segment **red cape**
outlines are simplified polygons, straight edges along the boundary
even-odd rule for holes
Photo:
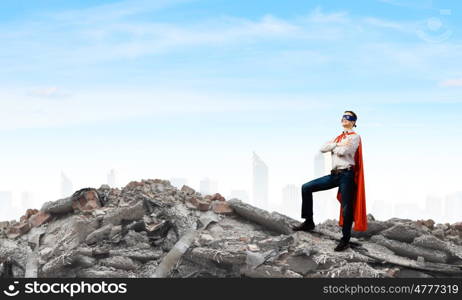
[[[366,197],[365,196],[364,169],[363,168],[362,147],[361,138],[358,147],[355,153],[354,177],[356,185],[356,190],[354,202],[354,215],[353,219],[354,223],[353,229],[356,231],[366,231],[367,229]],[[343,221],[342,206],[340,206],[340,210],[339,225],[343,227]],[[337,194],[337,198],[341,205],[341,194],[339,189]],[[347,133],[348,134],[356,134],[355,132]]]

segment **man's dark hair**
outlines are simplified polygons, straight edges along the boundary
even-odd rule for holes
[[[357,120],[357,115],[352,111],[346,111],[343,113],[351,113]],[[354,121],[355,123],[353,126],[353,127],[357,127],[356,124],[356,121]]]

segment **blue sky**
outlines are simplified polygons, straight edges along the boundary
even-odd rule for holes
[[[367,193],[371,202],[382,201],[421,203],[427,193],[444,195],[461,189],[455,169],[462,168],[460,153],[462,130],[459,124],[462,111],[462,3],[455,1],[382,0],[340,1],[17,1],[3,0],[0,5],[0,105],[0,133],[4,142],[0,190],[12,190],[16,197],[23,191],[32,192],[37,203],[59,197],[59,175],[62,169],[73,181],[75,188],[100,185],[111,168],[118,169],[120,185],[143,178],[187,177],[193,187],[204,177],[216,178],[224,195],[233,189],[251,189],[251,151],[255,150],[270,166],[271,202],[280,203],[281,188],[288,183],[301,184],[312,179],[313,159],[321,144],[341,132],[340,117],[345,109],[355,110],[359,117],[357,131],[363,137],[368,178]],[[390,181],[397,183],[391,190]]]

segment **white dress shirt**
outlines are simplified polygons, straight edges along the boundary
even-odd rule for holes
[[[335,138],[332,140],[327,142],[321,147],[320,151],[323,153],[327,152],[331,152],[332,156],[332,169],[341,169],[356,165],[354,159],[356,151],[359,145],[360,138],[359,134],[353,134],[347,135],[338,143],[334,142]],[[350,141],[350,145],[347,146],[343,145],[347,139]],[[351,128],[343,131],[344,132],[354,132]]]

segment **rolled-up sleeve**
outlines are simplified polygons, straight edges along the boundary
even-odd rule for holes
[[[350,135],[346,138],[348,138],[350,142],[350,145],[347,146],[343,145],[337,145],[333,150],[334,153],[340,156],[342,156],[346,154],[354,154],[357,149],[359,145],[360,136],[357,134],[352,134],[354,135]]]

